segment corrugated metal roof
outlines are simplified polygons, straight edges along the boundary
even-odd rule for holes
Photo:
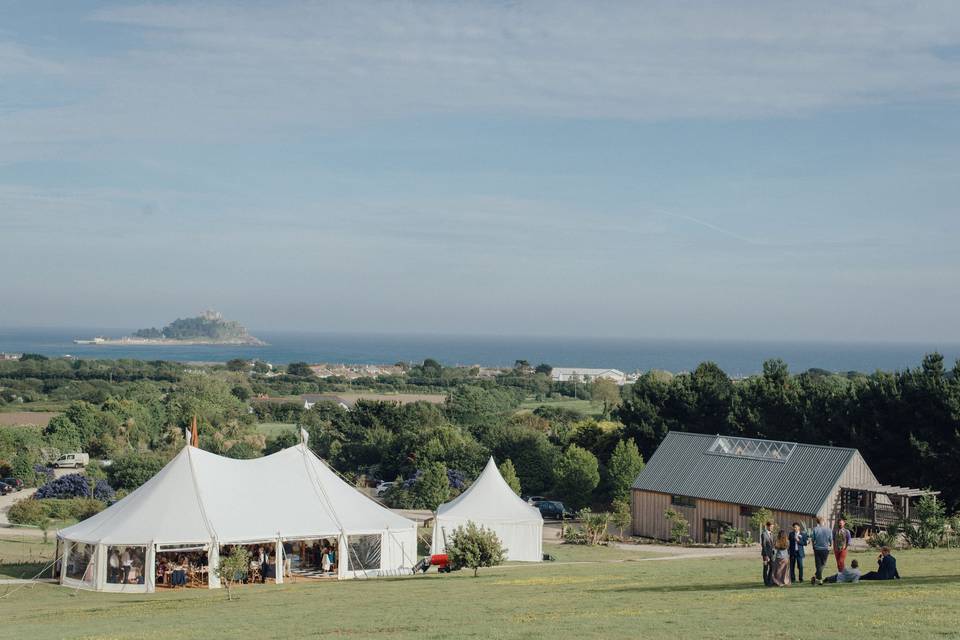
[[[777,460],[708,453],[719,436],[671,431],[664,439],[632,486],[637,489],[812,515],[818,512],[855,454],[855,449],[796,443],[792,452],[786,460]]]

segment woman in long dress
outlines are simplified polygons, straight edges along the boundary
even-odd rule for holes
[[[774,545],[775,553],[773,561],[774,565],[772,575],[772,583],[777,586],[790,586],[789,567],[789,545],[786,531],[781,529]]]

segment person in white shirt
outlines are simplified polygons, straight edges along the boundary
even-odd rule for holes
[[[133,559],[131,554],[129,548],[126,548],[123,553],[121,557],[121,561],[123,578],[122,582],[127,583],[129,579],[129,575],[132,567]]]
[[[108,580],[109,582],[114,583],[118,582],[120,578],[120,558],[115,548],[111,553],[108,560],[109,573]]]
[[[824,583],[855,583],[859,582],[861,575],[858,560],[855,559],[851,561],[849,566],[844,568],[844,570],[832,576],[828,577],[824,580]]]

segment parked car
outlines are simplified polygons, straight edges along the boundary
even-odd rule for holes
[[[541,516],[545,519],[569,519],[575,517],[574,513],[566,508],[562,502],[545,500],[538,502],[535,506],[540,510]]]
[[[6,478],[0,478],[0,482],[1,482],[10,486],[16,491],[19,491],[23,489],[23,483],[20,479],[12,477]]]
[[[69,453],[61,455],[53,464],[54,467],[59,468],[78,468],[86,466],[89,462],[89,454],[77,452],[79,453]]]
[[[549,500],[547,497],[541,496],[529,496],[524,498],[528,504],[535,506],[540,502]]]
[[[11,493],[16,490],[10,485],[0,481],[0,496],[5,495]]]
[[[379,498],[395,485],[395,482],[389,481],[381,482],[376,488],[376,494]]]

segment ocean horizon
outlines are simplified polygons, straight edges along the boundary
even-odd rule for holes
[[[250,331],[267,342],[266,346],[238,345],[76,345],[72,340],[100,335],[114,337],[131,334],[131,329],[103,328],[32,328],[0,329],[0,353],[36,353],[51,357],[73,356],[81,358],[163,360],[187,362],[222,362],[234,358],[257,359],[277,364],[299,361],[356,364],[389,364],[397,362],[418,362],[431,357],[446,365],[512,366],[517,359],[524,359],[533,364],[546,363],[552,366],[616,368],[626,372],[660,369],[675,372],[690,371],[703,361],[715,361],[729,376],[738,377],[759,373],[765,359],[782,358],[794,373],[816,368],[837,372],[899,370],[918,366],[926,353],[936,351],[944,355],[948,368],[960,357],[960,343],[928,342],[875,343],[871,342],[777,341],[564,337],[447,335],[272,331]]]

